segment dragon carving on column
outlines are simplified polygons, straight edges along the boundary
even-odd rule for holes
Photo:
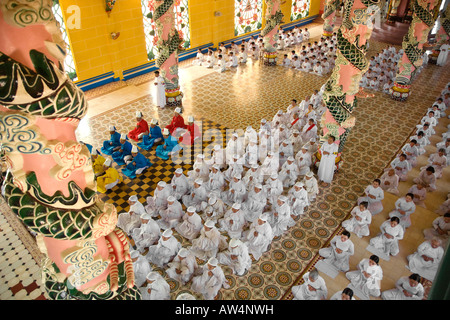
[[[341,2],[340,0],[326,0],[324,11],[322,15],[322,19],[324,20],[323,31],[323,35],[328,37],[332,36],[335,22],[336,20],[336,11],[339,7]]]
[[[66,49],[58,24],[52,14],[52,0],[6,0],[1,2],[0,13],[0,130],[0,137],[8,167],[8,174],[2,189],[4,198],[12,210],[28,228],[37,234],[36,241],[45,258],[42,264],[42,283],[50,299],[140,299],[140,293],[134,282],[134,273],[127,240],[122,230],[116,227],[117,213],[115,206],[100,201],[96,193],[96,185],[89,149],[76,139],[75,130],[87,111],[87,102],[82,91],[68,78],[63,66]]]
[[[277,57],[277,51],[275,45],[278,39],[278,30],[279,26],[283,21],[283,14],[280,9],[281,1],[279,0],[266,0],[266,19],[265,26],[261,32],[261,36],[263,37],[264,47],[264,64],[274,66],[278,63],[276,61]]]

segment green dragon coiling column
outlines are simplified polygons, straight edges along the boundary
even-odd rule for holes
[[[277,51],[275,45],[277,42],[277,34],[279,26],[282,22],[283,18],[283,15],[280,9],[281,0],[266,0],[266,19],[265,26],[261,32],[261,36],[263,37],[264,47],[264,65],[277,66]]]
[[[357,101],[356,96],[359,91],[359,83],[363,73],[368,70],[368,62],[365,56],[367,51],[367,42],[371,35],[373,28],[371,18],[379,11],[382,0],[376,0],[372,1],[368,0],[359,1],[353,0],[349,0],[344,3],[344,15],[342,24],[337,33],[337,57],[334,68],[330,77],[325,86],[323,97],[327,110],[323,115],[321,119],[322,134],[321,139],[322,143],[326,138],[326,136],[330,134],[336,137],[336,141],[339,145],[338,162],[346,140],[356,120],[352,113],[357,106]]]
[[[403,39],[402,46],[404,53],[398,63],[398,71],[395,78],[394,85],[390,90],[391,98],[398,101],[404,101],[410,96],[410,88],[416,72],[417,70],[423,63],[422,57],[423,53],[423,45],[427,42],[429,30],[433,27],[435,21],[433,9],[439,4],[439,0],[414,0],[413,7],[413,18],[409,28]]]
[[[123,231],[116,227],[118,217],[115,206],[100,201],[96,192],[97,188],[90,153],[85,145],[77,141],[75,130],[87,111],[87,103],[83,93],[68,77],[63,68],[66,49],[58,24],[53,15],[51,0],[24,0],[20,1],[1,1],[0,6],[0,114],[0,139],[4,153],[2,159],[8,166],[7,178],[3,186],[5,200],[11,209],[27,227],[37,234],[36,241],[45,258],[42,262],[42,282],[49,299],[140,299],[141,295],[135,284],[133,266],[130,256],[128,243]]]
[[[324,12],[322,15],[322,19],[324,20],[323,31],[323,35],[328,37],[332,36],[335,22],[336,18],[336,11],[339,7],[341,2],[340,0],[327,0],[325,4]]]
[[[436,35],[436,43],[437,45],[441,45],[445,43],[449,40],[450,36],[450,5],[448,6],[447,6],[446,10],[441,12],[440,17],[440,25],[441,25]]]

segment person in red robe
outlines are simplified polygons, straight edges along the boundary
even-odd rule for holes
[[[142,138],[142,136],[149,133],[149,127],[147,121],[143,119],[141,111],[137,111],[136,114],[136,118],[137,124],[135,128],[128,133],[128,137],[133,140],[138,141]]]
[[[179,128],[183,129],[187,129],[187,125],[186,125],[182,116],[181,115],[181,108],[177,107],[176,109],[175,107],[175,113],[170,124],[165,127],[166,128],[169,130],[171,136],[172,135],[173,136],[176,129]]]
[[[179,142],[180,142],[186,145],[192,145],[194,144],[194,140],[201,135],[199,127],[194,123],[194,118],[193,116],[189,116],[188,120],[187,131],[180,137]]]

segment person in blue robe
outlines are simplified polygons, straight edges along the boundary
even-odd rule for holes
[[[132,154],[132,157],[127,164],[126,168],[122,170],[122,173],[131,179],[132,179],[136,178],[136,174],[140,174],[144,171],[143,170],[151,166],[152,164],[143,154],[138,152],[138,148],[135,146],[133,146],[131,156]]]
[[[158,125],[158,121],[156,119],[152,119],[151,124],[150,122],[149,134],[143,136],[143,141],[137,144],[139,147],[143,149],[148,151],[149,150],[153,147],[155,143],[157,143],[163,139],[163,137],[161,129]]]
[[[101,148],[101,152],[106,155],[111,155],[121,147],[120,139],[121,137],[120,133],[117,132],[115,127],[111,125],[109,129],[110,133],[110,139],[103,142],[103,147]]]
[[[156,151],[156,156],[164,160],[168,160],[171,153],[181,148],[178,145],[178,141],[176,138],[169,134],[169,131],[166,127],[163,132],[164,144],[157,146]]]
[[[120,140],[121,146],[119,150],[114,152],[113,151],[112,157],[115,162],[119,165],[123,165],[132,158],[131,151],[133,146],[130,142],[126,140],[126,135],[122,133]]]

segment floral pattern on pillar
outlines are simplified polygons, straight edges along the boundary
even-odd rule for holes
[[[326,0],[324,11],[322,15],[322,19],[324,20],[323,31],[323,35],[326,36],[332,36],[335,22],[336,18],[336,10],[339,8],[340,4],[340,0]]]
[[[264,64],[274,66],[277,64],[277,51],[275,45],[278,39],[278,30],[279,26],[283,21],[283,15],[280,8],[281,0],[266,0],[266,23],[264,28],[261,32],[261,36],[263,36],[264,48]]]

